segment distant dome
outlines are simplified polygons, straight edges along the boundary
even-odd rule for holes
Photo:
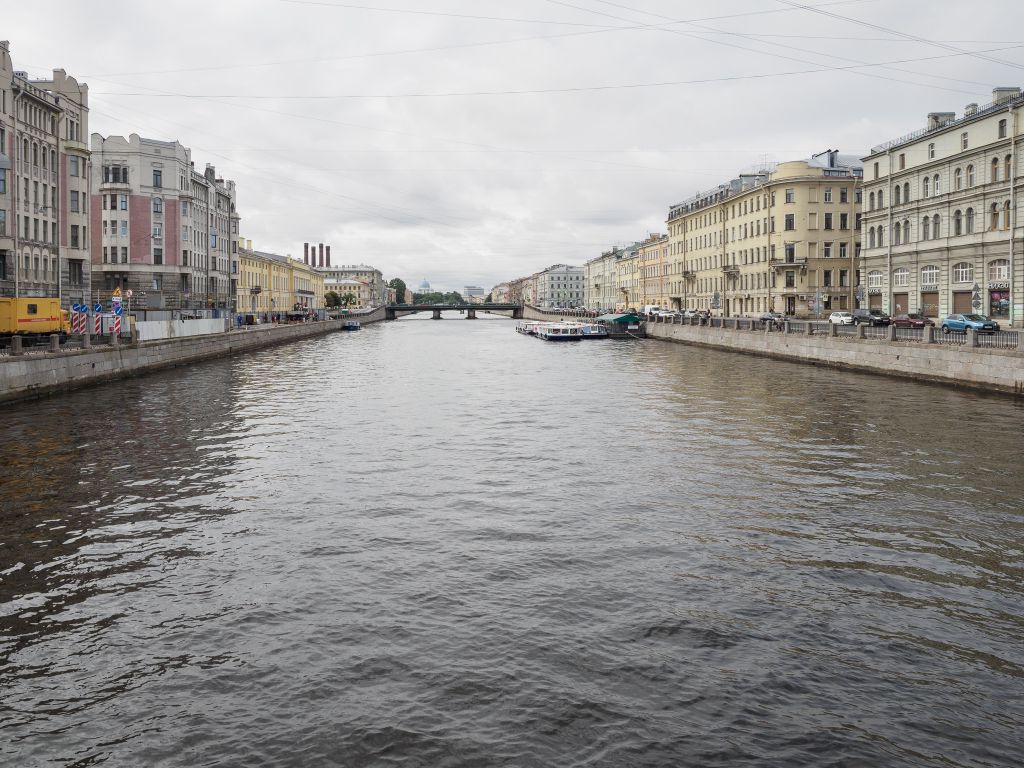
[[[431,286],[428,280],[425,277],[419,286],[419,292],[428,292],[431,290]]]

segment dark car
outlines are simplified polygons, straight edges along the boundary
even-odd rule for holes
[[[935,323],[930,319],[918,313],[908,313],[892,317],[892,324],[898,327],[919,328],[923,328],[926,326],[930,326],[934,327]]]
[[[866,324],[874,326],[888,326],[891,322],[890,316],[882,310],[878,309],[853,309],[854,324]]]
[[[778,328],[782,328],[786,318],[781,313],[775,312],[766,312],[759,317],[759,320],[767,326]]]

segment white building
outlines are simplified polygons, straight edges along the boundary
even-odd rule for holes
[[[316,267],[317,271],[324,277],[325,287],[330,283],[338,284],[342,281],[354,281],[366,285],[366,290],[358,295],[364,307],[387,305],[388,289],[382,273],[379,269],[363,264],[330,266],[329,245],[327,251],[327,262]]]
[[[536,305],[543,308],[582,306],[584,300],[584,271],[583,267],[558,264],[541,271],[538,276]]]
[[[1020,88],[996,88],[991,103],[983,107],[969,103],[959,119],[954,112],[931,112],[925,128],[875,147],[864,160],[863,272],[867,304],[893,313],[920,312],[934,318],[953,313],[975,311],[1019,327],[1024,319],[1024,265],[1015,250],[1023,225],[1016,215],[1020,202],[1020,150],[1016,148],[1024,133],[1024,100]]]

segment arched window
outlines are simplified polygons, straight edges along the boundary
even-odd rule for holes
[[[48,158],[47,153],[44,148],[43,152],[41,154],[41,164],[44,171],[48,169]],[[46,262],[44,259],[44,270]]]
[[[930,195],[930,179],[926,175],[922,182],[922,197],[927,199]]]
[[[966,184],[967,188],[973,188],[975,184],[975,170],[973,164],[967,166],[966,173]]]
[[[937,239],[941,237],[940,218],[939,214],[935,214],[933,217],[932,222],[933,238]]]
[[[869,195],[869,211],[873,211],[875,208],[875,193],[871,192]]]
[[[953,282],[958,283],[967,283],[973,281],[973,265],[966,262],[962,262],[954,265],[952,269]]]
[[[892,283],[893,287],[907,287],[909,284],[909,269],[904,267],[894,269],[892,276]]]
[[[903,225],[904,242],[909,243],[911,242],[911,231],[910,224],[909,220],[904,220]]]
[[[974,232],[975,221],[975,214],[973,208],[969,208],[966,210],[965,229],[965,233],[970,234]]]
[[[991,182],[999,182],[999,158],[993,158],[991,164]]]
[[[901,205],[901,186],[897,184],[894,189],[894,205]]]
[[[154,197],[152,200],[152,210],[154,214],[159,214],[163,212],[163,202],[162,198],[158,197]]]
[[[1004,178],[1010,181],[1011,177],[1012,155],[1006,155],[1004,162]]]
[[[940,271],[938,266],[931,265],[921,268],[921,282],[922,286],[933,286],[938,284]]]
[[[885,238],[884,227],[880,225],[877,229],[878,233],[878,243],[879,247],[883,247],[885,244]]]
[[[962,189],[963,185],[963,178],[962,169],[956,168],[954,172],[954,190],[958,191]]]
[[[905,182],[903,188],[903,195],[904,203],[909,203],[911,200],[910,190],[910,186],[909,182]]]
[[[51,169],[55,171],[57,170],[56,151],[52,149],[50,154],[51,162]]]
[[[941,192],[941,180],[939,175],[935,174],[933,178],[933,194],[938,196]]]
[[[959,236],[963,234],[963,226],[962,213],[958,208],[953,215],[953,236]]]
[[[884,191],[880,190],[878,193],[878,204],[879,208],[885,208],[884,197]]]
[[[876,248],[876,231],[874,226],[869,229],[869,248]]]
[[[988,281],[1005,281],[1009,280],[1009,259],[998,259],[990,262],[988,268]]]
[[[37,143],[33,142],[32,145],[32,163],[35,167],[39,165],[39,147]]]
[[[993,202],[990,207],[990,224],[989,228],[991,232],[998,229],[998,221],[999,217],[998,204]]]
[[[893,230],[893,245],[900,245],[901,243],[902,227],[901,223],[897,221],[894,225]],[[897,186],[897,190],[899,189]]]
[[[930,217],[926,216],[922,219],[922,240],[927,240],[931,239],[931,221]]]
[[[868,288],[878,288],[883,286],[883,273],[877,269],[869,272],[867,276],[868,280]]]
[[[1010,216],[1011,204],[1009,200],[1004,202],[1003,211],[1003,222],[1002,227],[1004,230],[1008,230],[1010,226]]]

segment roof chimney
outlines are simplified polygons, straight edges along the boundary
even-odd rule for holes
[[[324,266],[324,244],[320,242],[319,247],[319,266],[322,267]],[[315,262],[313,266],[316,266]]]
[[[998,87],[993,89],[992,96],[992,101],[995,103],[1004,103],[1015,99],[1021,97],[1021,88],[1017,87]]]
[[[308,265],[309,263],[309,244],[307,241],[304,245],[304,263]]]
[[[331,247],[329,244],[326,248],[326,267],[330,268],[331,264]]]

